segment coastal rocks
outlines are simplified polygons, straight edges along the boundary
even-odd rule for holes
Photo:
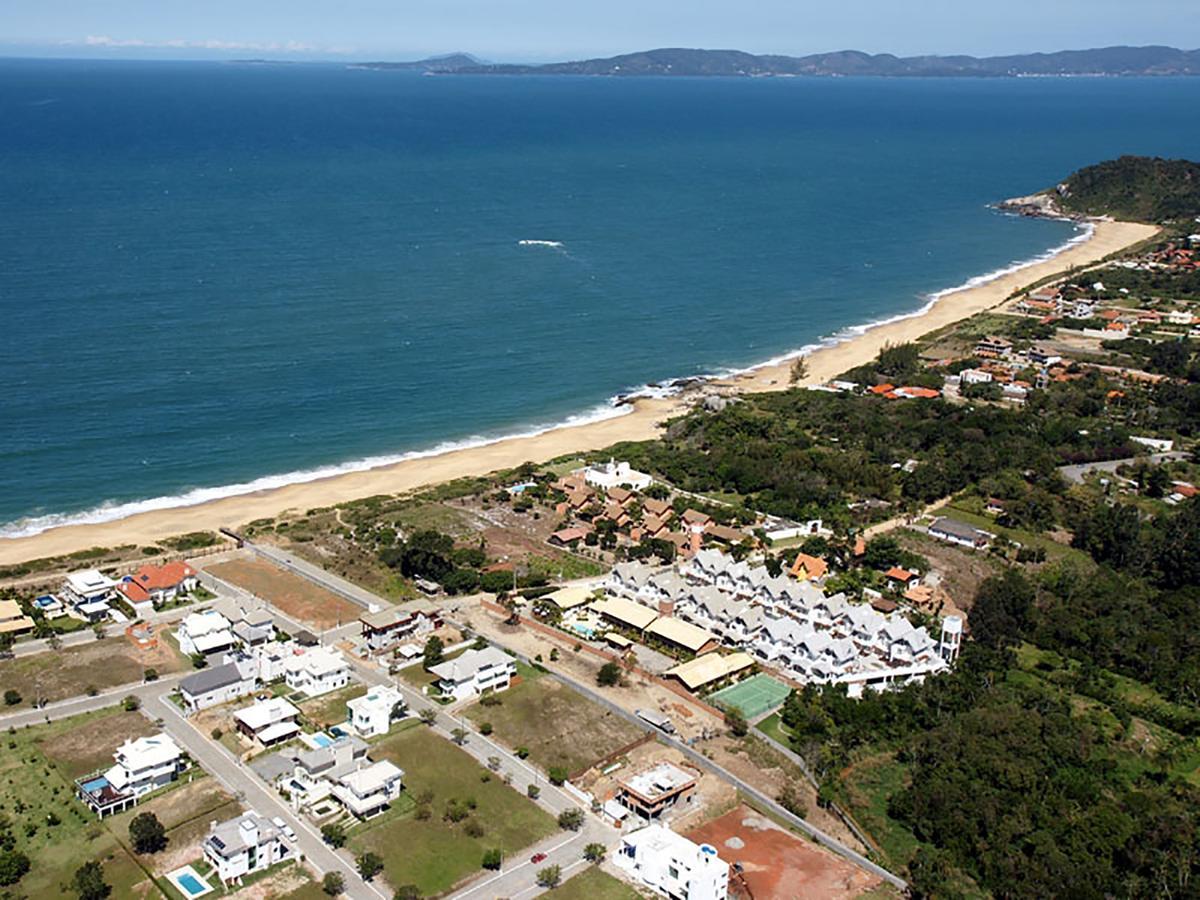
[[[1050,192],[1042,192],[1036,194],[1004,200],[997,205],[999,209],[1023,216],[1060,219],[1071,218],[1058,207],[1055,197]]]

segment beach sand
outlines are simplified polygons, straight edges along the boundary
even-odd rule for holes
[[[533,436],[515,438],[372,469],[181,508],[150,511],[107,523],[62,526],[28,537],[0,539],[0,565],[64,554],[96,546],[146,545],[175,534],[240,525],[289,510],[322,507],[377,494],[394,494],[446,481],[604,447],[620,441],[643,440],[657,437],[662,422],[687,408],[690,396],[639,401],[628,415],[572,427],[564,427]],[[1067,270],[1087,265],[1154,235],[1158,229],[1148,225],[1100,220],[1089,240],[1072,245],[1050,259],[1034,263],[979,285],[946,294],[922,314],[880,325],[837,345],[822,348],[809,355],[807,383],[821,382],[873,359],[884,345],[902,343],[996,306],[1022,287]],[[742,392],[779,390],[788,387],[791,362],[763,367],[717,384]]]

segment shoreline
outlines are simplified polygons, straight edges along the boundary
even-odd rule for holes
[[[801,384],[821,383],[874,358],[885,344],[904,343],[1003,303],[1013,292],[1033,282],[1094,262],[1154,235],[1156,226],[1094,219],[1090,235],[1067,242],[1050,255],[970,280],[963,286],[934,293],[921,309],[877,323],[847,328],[806,353],[806,348],[727,376],[704,379],[671,397],[640,397],[631,401],[633,411],[460,448],[409,454],[406,459],[370,468],[343,472],[182,506],[148,510],[105,522],[58,525],[32,535],[0,538],[0,564],[12,564],[35,558],[57,556],[97,546],[147,545],[177,533],[241,526],[254,519],[272,517],[287,510],[328,506],[377,494],[396,494],[439,483],[570,454],[592,451],[622,441],[648,440],[660,434],[660,422],[685,411],[697,394],[714,387],[728,393],[748,393],[787,389],[792,361],[801,354],[808,359],[808,375]]]

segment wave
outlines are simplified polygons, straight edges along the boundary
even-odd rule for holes
[[[533,239],[522,239],[517,242],[519,246],[543,246],[553,248],[561,248],[565,245],[560,241]]]
[[[85,511],[25,517],[0,526],[0,539],[28,537],[56,527],[107,523],[145,512],[194,506],[230,497],[240,496],[392,465],[403,462],[436,456],[453,451],[482,447],[513,439],[534,437],[555,430],[591,424],[629,414],[634,408],[615,395],[606,403],[562,420],[535,426],[529,429],[443,442],[427,449],[367,457],[345,463],[260,477],[251,481],[212,487],[193,488],[182,493],[126,502],[107,501]]]
[[[1038,255],[971,278],[961,284],[924,295],[924,304],[914,310],[846,327],[815,341],[752,365],[647,383],[617,395],[606,403],[558,421],[534,426],[530,429],[444,442],[424,450],[367,457],[345,463],[260,477],[251,481],[221,486],[197,488],[179,494],[126,502],[109,501],[82,512],[31,516],[0,525],[0,539],[26,537],[57,527],[111,522],[143,512],[193,506],[233,496],[239,496],[440,455],[452,451],[486,446],[510,439],[538,436],[550,431],[594,423],[631,413],[635,399],[666,399],[696,386],[783,364],[800,357],[853,339],[874,328],[923,315],[945,296],[988,283],[1026,267],[1051,259],[1090,238],[1095,227],[1091,222],[1075,223],[1078,233],[1065,242]],[[519,240],[520,245],[562,247],[561,241]]]

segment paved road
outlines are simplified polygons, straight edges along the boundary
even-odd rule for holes
[[[1162,453],[1157,453],[1144,456],[1099,462],[1095,462],[1076,465],[1060,466],[1059,470],[1069,482],[1077,484],[1083,483],[1088,473],[1095,471],[1102,471],[1113,473],[1121,466],[1134,465],[1140,462],[1156,463],[1189,458],[1189,453],[1177,451]]]
[[[166,696],[166,692],[160,692],[142,709],[147,715],[162,719],[167,732],[192,758],[246,805],[267,818],[281,817],[293,828],[297,836],[295,847],[322,876],[328,871],[340,871],[346,880],[346,897],[376,900],[388,900],[389,895],[375,885],[363,881],[356,871],[348,851],[336,852],[324,843],[315,827],[305,818],[296,815],[277,793],[266,786],[222,745],[201,734],[197,729]]]
[[[185,672],[161,678],[153,682],[119,686],[90,697],[78,697],[51,703],[41,707],[0,715],[0,729],[17,728],[44,723],[70,717],[116,705],[127,696],[137,696],[144,706],[157,695],[169,693],[179,680],[191,673]]]
[[[189,613],[204,609],[212,605],[215,601],[209,600],[187,606],[173,609],[152,615],[149,620],[152,625],[169,624],[179,620]],[[46,639],[22,640],[15,644],[11,651],[14,657],[24,657],[52,650]],[[98,640],[92,628],[89,627],[60,636],[61,648],[67,648],[91,643]],[[124,629],[130,624],[110,622],[105,624],[105,638],[120,638],[124,636]]]

